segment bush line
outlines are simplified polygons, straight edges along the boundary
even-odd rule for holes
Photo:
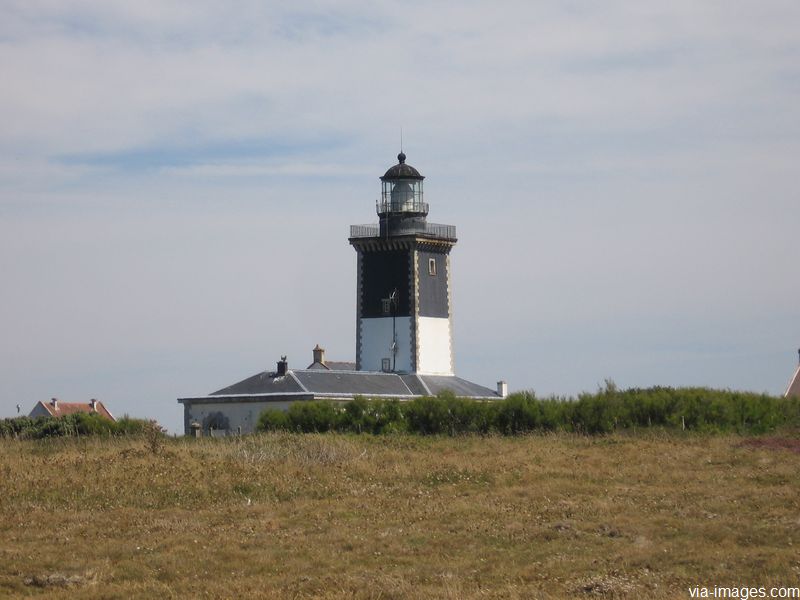
[[[702,388],[681,388],[659,387],[618,390],[612,381],[595,394],[581,393],[577,399],[553,397],[538,399],[533,392],[513,393],[503,400],[486,401],[458,398],[448,391],[433,397],[419,397],[409,401],[357,398],[349,402],[309,401],[292,403],[287,411],[268,409],[259,416],[258,431],[325,432],[329,431],[378,434],[405,432],[423,435],[498,434],[512,435],[534,432],[562,431],[586,434],[604,434],[616,431],[650,427],[707,432],[765,433],[778,427],[800,425],[800,399],[777,397],[761,394]]]
[[[155,422],[127,417],[122,418],[115,422],[96,414],[84,413],[75,413],[59,417],[26,417],[9,418],[0,420],[0,438],[40,439],[54,437],[87,436],[108,436],[137,435],[156,431],[160,432],[160,428]]]

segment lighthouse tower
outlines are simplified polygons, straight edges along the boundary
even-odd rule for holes
[[[406,164],[406,156],[401,152],[398,156],[398,163],[387,170],[381,178],[382,192],[376,207],[379,221],[377,225],[352,225],[349,241],[357,253],[357,326],[356,369],[366,371],[403,372],[437,375],[454,375],[449,253],[457,241],[455,226],[427,223],[429,206],[423,199],[423,176],[411,165]]]

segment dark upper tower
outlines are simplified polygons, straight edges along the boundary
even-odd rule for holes
[[[398,163],[387,170],[381,178],[382,192],[376,206],[379,223],[375,225],[352,225],[349,241],[358,253],[357,317],[357,369],[440,374],[453,374],[453,367],[449,252],[456,243],[455,226],[427,223],[429,207],[423,199],[423,177],[417,169],[405,163],[406,157],[402,152],[398,156]]]

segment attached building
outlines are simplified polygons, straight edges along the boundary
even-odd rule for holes
[[[357,396],[406,400],[416,397],[434,395],[448,389],[458,396],[486,400],[498,399],[503,390],[496,391],[454,376],[428,375],[417,373],[396,373],[312,368],[297,370],[289,369],[286,360],[278,361],[276,371],[262,372],[206,396],[185,397],[178,400],[184,405],[184,425],[187,435],[197,429],[205,433],[220,435],[254,432],[260,413],[267,409],[287,409],[292,402],[314,400],[327,400],[335,402],[347,402]]]

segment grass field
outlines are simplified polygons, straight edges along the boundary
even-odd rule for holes
[[[800,456],[796,439],[748,441],[738,436],[689,436],[651,432],[630,436],[583,437],[569,434],[480,438],[272,434],[234,439],[58,439],[50,441],[0,441],[0,597],[143,598],[243,597],[402,598],[645,598],[687,598],[690,585],[784,586],[800,582]]]

